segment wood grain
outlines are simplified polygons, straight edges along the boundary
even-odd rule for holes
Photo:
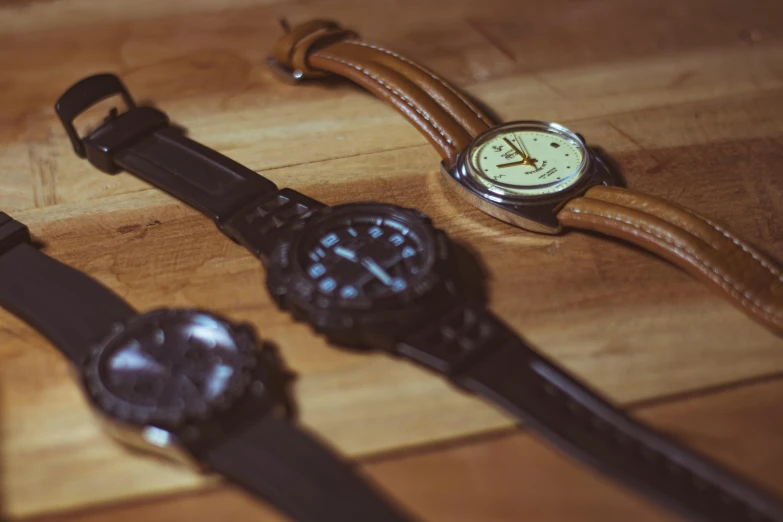
[[[0,3],[0,159],[3,169],[0,209],[25,222],[50,255],[98,278],[141,310],[164,306],[205,306],[236,319],[253,322],[264,337],[274,341],[299,377],[295,390],[303,422],[349,456],[363,456],[512,427],[513,421],[481,402],[456,392],[439,378],[379,354],[361,355],[338,351],[273,307],[263,287],[264,274],[257,260],[218,233],[208,219],[129,175],[106,176],[74,156],[51,106],[65,88],[87,74],[108,70],[120,74],[138,100],[151,100],[199,140],[275,181],[331,204],[371,199],[418,208],[483,261],[492,309],[543,352],[622,405],[774,374],[783,370],[783,343],[677,270],[640,251],[584,233],[545,238],[507,226],[462,203],[440,182],[437,153],[394,111],[346,82],[283,85],[264,65],[265,53],[279,33],[276,18],[330,17],[426,63],[489,105],[502,119],[542,119],[563,122],[606,151],[633,188],[669,198],[723,222],[780,260],[783,256],[783,175],[783,26],[783,3],[761,0],[748,9],[728,0],[639,1],[635,2],[556,0],[537,6],[534,25],[524,23],[519,3],[509,0],[412,2],[199,0],[195,2],[49,0]],[[0,314],[0,452],[3,514],[29,516],[199,488],[205,481],[180,468],[126,454],[101,432],[69,376],[66,364],[42,338],[8,314]],[[581,497],[582,484],[541,509],[535,519],[605,511]],[[224,493],[212,493],[197,509],[232,512]],[[473,519],[494,520],[492,504],[471,496]],[[781,450],[779,440],[766,439],[768,446],[748,447],[748,460]],[[494,461],[476,449],[477,477],[490,476]],[[421,475],[448,476],[451,465],[434,459]],[[560,477],[560,468],[544,459],[534,468],[539,475]],[[489,497],[504,506],[517,505],[512,487]],[[763,422],[747,426],[749,437],[764,433]],[[391,486],[419,509],[415,495]],[[766,473],[754,467],[747,471],[761,480]],[[782,411],[770,403],[770,418]]]
[[[508,431],[456,444],[449,444],[365,459],[360,468],[396,499],[404,503],[423,520],[510,522],[529,519],[539,522],[570,520],[623,522],[630,520],[645,522],[672,520],[671,515],[564,458],[527,433]],[[783,493],[783,448],[778,442],[783,432],[778,405],[783,395],[783,380],[741,386],[704,396],[633,408],[636,416],[736,471],[753,477],[772,492]],[[142,520],[151,522],[178,519],[196,522],[233,519],[246,520],[283,521],[283,517],[227,485],[194,493],[151,499],[143,503],[121,504],[48,517],[30,519],[26,522],[120,522]]]

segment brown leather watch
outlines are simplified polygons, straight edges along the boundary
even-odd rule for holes
[[[658,255],[690,273],[777,334],[783,334],[783,272],[773,260],[720,225],[692,211],[664,199],[618,187],[611,170],[579,135],[558,124],[534,121],[521,121],[499,124],[459,90],[428,69],[384,47],[361,41],[356,34],[331,21],[315,20],[290,28],[284,24],[286,31],[274,47],[270,62],[297,80],[337,74],[354,81],[394,107],[414,124],[441,155],[443,173],[460,196],[490,215],[530,231],[555,234],[568,228],[587,229],[622,239]]]

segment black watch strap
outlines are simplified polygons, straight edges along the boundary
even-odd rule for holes
[[[284,188],[274,193],[258,197],[241,208],[222,224],[221,228],[224,233],[246,248],[257,257],[268,258],[274,248],[279,236],[290,222],[308,215],[318,209],[326,206],[298,192],[291,189]]]
[[[119,78],[110,74],[99,74],[81,80],[62,95],[56,105],[56,110],[72,142],[75,152],[81,157],[85,157],[100,170],[109,173],[125,170],[158,187],[210,217],[222,231],[259,256],[267,255],[273,249],[277,234],[292,218],[302,216],[323,205],[295,191],[288,189],[279,190],[274,183],[227,157],[184,136],[179,128],[172,126],[164,113],[151,107],[138,107]],[[120,115],[113,110],[102,125],[81,139],[72,123],[75,118],[94,104],[113,95],[121,95],[128,110]]]
[[[438,322],[412,334],[396,348],[398,353],[450,377],[454,383],[489,400],[508,412],[566,452],[692,519],[715,522],[730,521],[783,521],[783,505],[772,496],[757,489],[735,475],[637,422],[617,409],[583,384],[529,347],[498,319],[478,304],[462,304],[455,307]]]
[[[29,241],[29,234],[24,226],[0,212],[0,305],[25,321],[45,336],[74,363],[81,364],[88,351],[109,332],[113,323],[124,321],[137,313],[122,299],[94,279],[39,252]]]
[[[375,490],[346,463],[309,435],[285,419],[269,415],[221,444],[208,450],[205,457],[207,463],[229,479],[269,502],[296,521],[303,522],[400,522],[412,520]]]

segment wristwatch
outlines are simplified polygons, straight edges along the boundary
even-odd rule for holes
[[[286,386],[289,378],[273,347],[257,339],[249,325],[237,325],[203,310],[161,309],[142,314],[92,278],[49,257],[31,245],[27,227],[0,212],[0,304],[44,335],[69,359],[92,407],[102,418],[109,434],[125,445],[173,459],[201,471],[215,471],[267,501],[295,520],[303,522],[333,522],[378,520],[394,522],[412,521],[380,496],[341,459],[286,418]]]
[[[773,332],[783,335],[783,271],[773,260],[720,225],[672,202],[615,186],[618,178],[581,136],[559,124],[535,121],[520,121],[498,124],[476,103],[429,69],[391,50],[359,40],[356,34],[331,21],[315,20],[291,28],[283,24],[286,31],[273,48],[270,63],[290,79],[298,80],[335,74],[346,77],[396,108],[426,137],[442,157],[442,172],[457,194],[486,213],[515,226],[538,233],[557,234],[568,228],[592,230],[630,242],[666,259],[702,281]]]
[[[108,174],[126,170],[155,185],[210,216],[221,231],[259,257],[267,269],[266,287],[278,305],[326,336],[330,342],[356,349],[379,349],[414,362],[447,377],[454,384],[489,400],[525,423],[566,452],[671,507],[700,520],[783,520],[783,508],[776,499],[631,419],[533,349],[468,293],[456,267],[453,242],[424,215],[416,210],[378,203],[355,203],[328,207],[292,189],[278,189],[275,184],[224,156],[189,139],[157,109],[136,106],[117,76],[105,74],[86,78],[68,89],[55,106],[77,153]],[[120,115],[115,108],[103,124],[82,138],[71,125],[74,118],[99,100],[120,94],[128,109]]]

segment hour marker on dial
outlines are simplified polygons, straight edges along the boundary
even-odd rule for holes
[[[340,291],[340,296],[343,298],[347,299],[351,299],[357,296],[358,292],[356,288],[352,286],[344,286]]]
[[[332,246],[340,241],[338,236],[336,234],[332,233],[321,239],[321,243],[327,248]]]
[[[318,278],[326,272],[326,267],[322,264],[318,263],[311,266],[308,271],[309,275],[313,278]]]
[[[381,237],[379,236],[383,235],[383,231],[378,227],[371,227],[368,231],[371,237],[376,238]]]
[[[407,284],[403,279],[399,278],[394,278],[391,283],[391,287],[393,291],[398,292],[405,290],[407,288]]]
[[[320,281],[319,285],[318,285],[321,290],[328,293],[334,290],[336,286],[336,282],[332,277],[327,277]]]

